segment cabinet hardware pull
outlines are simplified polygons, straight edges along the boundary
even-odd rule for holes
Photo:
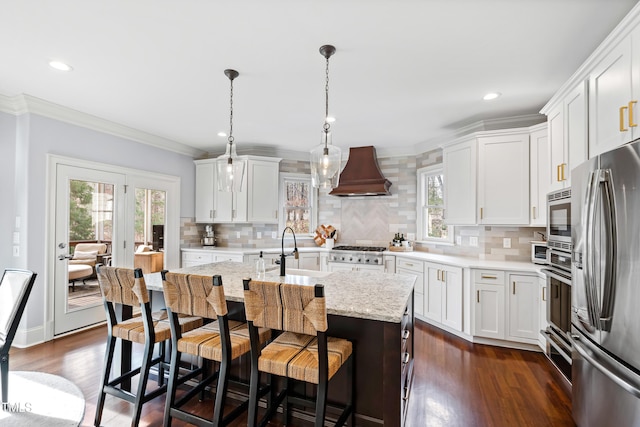
[[[493,280],[497,279],[497,276],[493,275],[488,275],[482,274],[481,277],[481,279],[495,279]]]
[[[213,218],[213,210],[210,210],[210,218]]]
[[[275,219],[278,219],[278,211],[276,208],[275,213]]]
[[[546,286],[542,288],[542,300],[545,301],[546,301]]]
[[[512,292],[514,296],[516,293],[516,283],[514,280],[513,284],[513,288]]]
[[[441,281],[440,274],[441,274],[441,270],[437,270],[437,280],[440,281]]]
[[[410,359],[410,353],[406,352],[405,351],[402,363],[406,365],[407,364],[409,363]]]
[[[446,271],[442,270],[441,277],[442,277],[441,280],[443,282],[447,281],[446,280]]]
[[[561,169],[562,181],[566,181],[566,174],[565,176],[566,166],[567,165],[566,163],[562,163],[561,165]]]
[[[483,217],[483,209],[481,206],[480,211],[480,218],[482,221]]]
[[[628,105],[628,114],[629,128],[638,126],[636,125],[638,124],[634,122],[633,117],[633,106],[638,102],[636,101],[630,101]]]
[[[619,126],[620,132],[624,132],[629,130],[628,129],[624,127],[624,111],[628,109],[628,106],[624,106],[619,108],[619,122],[620,120]]]
[[[480,303],[480,293],[478,289],[477,292],[477,303]]]
[[[413,264],[411,263],[406,263],[406,266],[413,267]]]
[[[560,170],[561,164],[559,164],[556,169],[557,171],[557,182],[560,182],[561,180],[560,174]]]
[[[532,207],[532,213],[533,219],[536,219],[536,207],[534,207],[536,206]]]
[[[214,208],[213,212],[213,216],[215,219],[216,215],[216,211]]]
[[[232,211],[232,218],[235,218],[236,216],[236,211],[234,208]]]
[[[401,338],[405,341],[409,338],[410,334],[410,331],[408,330],[404,330],[403,334],[403,338]]]

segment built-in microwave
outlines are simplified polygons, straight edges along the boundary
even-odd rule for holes
[[[537,264],[541,264],[545,265],[548,264],[548,249],[546,241],[531,241],[531,259],[533,263]]]
[[[567,188],[559,191],[549,193],[547,196],[547,233],[548,247],[567,251],[571,251],[571,189]]]

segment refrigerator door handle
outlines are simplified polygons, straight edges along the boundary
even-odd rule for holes
[[[602,297],[602,304],[599,310],[599,323],[600,329],[607,332],[611,330],[613,310],[613,305],[615,294],[615,282],[617,254],[617,233],[615,219],[615,202],[613,198],[613,191],[610,170],[599,170],[599,181],[602,188],[605,239],[605,259],[604,266],[605,270]]]
[[[598,349],[590,345],[578,335],[574,334],[567,334],[572,344],[572,348],[578,352],[581,357],[612,381],[629,393],[640,399],[640,377],[632,371],[625,367],[605,353]]]
[[[599,328],[599,313],[596,312],[597,290],[595,279],[595,240],[594,236],[595,232],[595,220],[598,183],[599,170],[595,170],[589,173],[586,195],[586,201],[585,218],[583,218],[583,224],[585,224],[585,247],[587,255],[583,268],[585,292],[589,324],[595,328]]]

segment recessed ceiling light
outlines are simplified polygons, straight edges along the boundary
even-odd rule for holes
[[[224,132],[218,132],[217,136],[218,135],[220,137],[225,137],[228,135]]]
[[[493,100],[501,96],[501,94],[497,92],[490,92],[492,93],[487,93],[482,99],[486,101]]]
[[[54,60],[49,62],[49,66],[57,70],[62,71],[72,71],[73,69],[71,66],[61,61]]]
[[[327,116],[326,121],[330,123],[332,123],[336,121],[335,117],[329,116]]]

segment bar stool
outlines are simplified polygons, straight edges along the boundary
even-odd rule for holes
[[[172,332],[171,336],[172,344],[171,363],[164,417],[164,426],[170,426],[173,417],[196,425],[209,427],[226,425],[247,409],[249,400],[244,401],[224,417],[223,415],[227,391],[230,380],[231,361],[249,352],[251,347],[247,323],[229,319],[221,275],[205,276],[174,273],[162,271],[164,295]],[[182,353],[202,358],[204,367],[199,383],[178,400],[176,398],[177,385],[175,381],[180,367]],[[213,418],[209,420],[182,409],[183,405],[198,394],[202,397],[207,386],[217,378]],[[178,314],[197,316],[216,320],[188,332],[181,331],[178,326]],[[254,328],[256,345],[259,346],[271,337],[271,330]],[[220,362],[219,369],[210,375],[208,361]],[[265,387],[256,394],[263,395],[269,390]]]
[[[99,266],[97,273],[107,318],[108,334],[104,366],[97,405],[94,426],[100,426],[106,393],[134,404],[134,415],[130,426],[138,426],[143,404],[165,392],[167,387],[164,383],[164,343],[170,338],[171,330],[165,310],[152,314],[148,293],[141,269],[133,269]],[[114,353],[116,339],[144,345],[144,349],[141,366],[131,370],[110,381],[109,380]],[[115,304],[141,308],[141,315],[118,322],[116,317]],[[182,331],[187,331],[201,326],[203,322],[201,317],[184,317],[179,320]],[[150,368],[158,364],[158,388],[148,393],[146,389]],[[135,394],[125,389],[125,384],[129,384],[132,377],[140,374],[137,391]],[[160,355],[153,359],[154,345],[160,343]]]
[[[286,378],[285,386],[260,422],[261,427],[272,417],[280,403],[284,402],[283,413],[283,423],[288,426],[290,417],[290,403],[310,407],[315,406],[315,427],[323,427],[327,408],[338,411],[339,415],[335,425],[342,426],[350,417],[352,426],[354,422],[354,389],[352,343],[344,339],[329,337],[326,334],[328,323],[323,285],[310,286],[256,281],[246,278],[243,282],[246,314],[251,340],[251,384],[248,426],[255,427],[257,423],[258,392],[256,386],[261,371]],[[341,367],[346,364],[351,384],[348,403],[340,407],[327,404],[327,392],[328,382]],[[289,378],[318,385],[315,401],[293,393],[289,383]],[[262,349],[255,337],[258,326],[283,332]]]

